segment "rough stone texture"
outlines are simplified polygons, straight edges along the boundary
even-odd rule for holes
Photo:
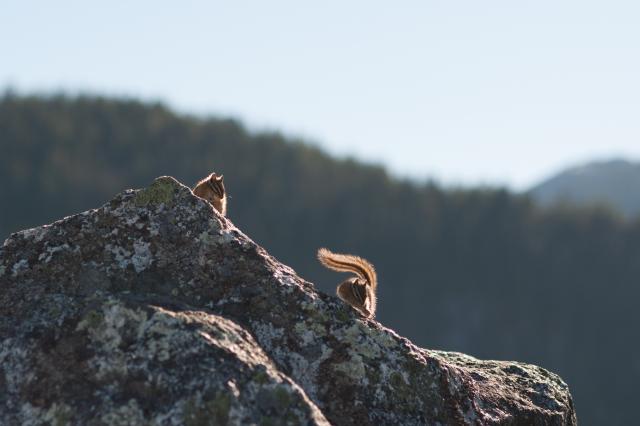
[[[423,350],[374,321],[364,319],[336,298],[320,293],[286,266],[282,265],[174,179],[164,176],[145,189],[124,191],[103,207],[63,219],[53,224],[13,234],[0,250],[0,424],[188,424],[223,424],[454,425],[575,425],[576,417],[568,387],[557,375],[535,366],[513,362],[481,361],[463,354]]]

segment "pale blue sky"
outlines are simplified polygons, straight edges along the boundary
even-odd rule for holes
[[[591,159],[617,157],[640,158],[640,2],[615,0],[461,1],[269,1],[200,2],[126,1],[94,2],[88,1],[4,1],[0,7],[0,86],[11,86],[21,91],[82,90],[163,100],[178,111],[236,116],[255,129],[276,129],[308,138],[333,153],[386,164],[397,175],[421,177],[432,176],[445,183],[464,184],[495,183],[522,189],[562,167]]]

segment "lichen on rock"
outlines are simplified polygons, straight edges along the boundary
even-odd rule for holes
[[[102,207],[63,219],[50,225],[13,234],[0,249],[0,424],[228,424],[445,425],[450,424],[575,425],[576,419],[569,389],[559,377],[539,367],[513,362],[482,361],[462,354],[421,349],[374,321],[363,319],[334,297],[322,294],[284,265],[280,264],[186,187],[170,177],[160,177],[146,189],[124,191]]]
[[[149,204],[158,204],[162,203],[167,204],[173,200],[177,181],[170,177],[166,176],[157,179],[147,188],[138,191],[135,196],[133,201],[136,206],[141,207],[146,206]]]

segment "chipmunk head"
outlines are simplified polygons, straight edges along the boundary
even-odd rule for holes
[[[209,178],[207,182],[208,186],[211,190],[217,197],[222,198],[225,196],[225,190],[223,180],[223,175],[216,175],[216,173],[212,173]]]
[[[206,200],[211,203],[216,210],[223,215],[226,215],[226,194],[223,179],[223,175],[218,175],[212,172],[209,176],[202,180],[194,187],[193,191],[195,195]]]

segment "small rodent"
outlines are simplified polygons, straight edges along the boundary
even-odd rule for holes
[[[349,278],[338,285],[336,292],[341,299],[356,309],[368,318],[374,318],[376,310],[376,304],[377,276],[373,265],[366,260],[357,256],[345,254],[337,254],[332,252],[325,248],[320,248],[317,253],[318,260],[326,267],[336,271],[354,273],[358,276]]]
[[[221,215],[226,216],[227,208],[227,200],[226,193],[223,181],[223,175],[218,175],[215,173],[211,173],[211,174],[199,181],[193,189],[193,193],[197,196],[210,202],[212,205]]]

